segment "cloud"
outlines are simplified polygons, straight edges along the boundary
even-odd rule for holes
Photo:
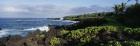
[[[16,7],[10,6],[5,6],[7,7],[3,7],[1,10],[4,12],[10,12],[8,13],[13,12],[11,13],[16,12],[28,12],[28,10],[26,9],[24,9]]]
[[[61,17],[67,14],[65,13],[67,12],[69,8],[64,7],[62,6],[48,5],[36,5],[32,6],[24,5],[3,5],[5,6],[1,6],[0,9],[1,11],[0,12],[1,16],[0,17],[26,17],[24,18],[29,17],[29,18],[32,17],[40,17],[40,18],[44,17],[48,18],[46,17]]]
[[[90,8],[86,7],[75,7],[77,8],[72,8],[70,12],[73,13],[80,14],[85,13],[94,12],[94,10]]]
[[[89,13],[102,12],[107,12],[112,11],[112,8],[110,7],[102,7],[94,5],[86,7],[76,7],[71,9],[70,12],[70,13],[75,14],[82,14]]]
[[[78,14],[92,13],[95,12],[108,11],[112,9],[110,8],[97,6],[93,5],[88,7],[71,7],[73,8],[62,6],[51,5],[45,4],[47,5],[32,5],[34,6],[28,5],[4,5],[0,7],[0,14],[1,16],[0,17],[11,17],[26,18],[46,18],[50,17],[48,18],[53,17],[61,17],[69,15]]]

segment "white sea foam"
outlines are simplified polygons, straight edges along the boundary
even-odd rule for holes
[[[44,31],[48,32],[50,30],[48,26],[41,26],[43,27],[39,27],[26,29],[24,30],[37,30]]]
[[[18,30],[12,29],[2,29],[4,30],[0,30],[0,37],[4,37],[10,35],[19,35],[23,36],[23,33],[26,33],[24,32],[22,32]]]
[[[6,36],[8,34],[7,30],[1,30],[0,33],[0,37]]]
[[[28,34],[28,32],[36,31],[37,29],[41,31],[45,31],[48,32],[49,31],[49,27],[47,26],[42,26],[44,27],[39,27],[26,29],[22,30],[12,29],[4,29],[0,30],[0,37],[5,37],[9,35],[17,35],[26,36],[24,35]]]

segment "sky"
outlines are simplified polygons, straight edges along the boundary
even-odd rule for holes
[[[112,7],[116,4],[119,4],[123,2],[127,2],[127,0],[0,0],[0,18],[53,18],[62,17],[70,15],[83,14],[90,13],[99,12],[112,11]],[[134,1],[130,1],[130,2],[127,3],[130,4],[134,3]]]

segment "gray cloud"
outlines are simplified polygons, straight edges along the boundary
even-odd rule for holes
[[[112,8],[110,7],[102,7],[94,5],[87,7],[76,7],[71,9],[70,13],[77,14],[82,14],[89,13],[102,12],[107,12],[112,11]]]
[[[78,7],[71,9],[71,11],[69,12],[77,14],[85,13],[94,12],[94,10],[90,8],[86,7]]]
[[[0,17],[17,17],[28,18],[26,17],[30,18],[33,17],[34,18],[38,18],[38,17],[42,18],[46,17],[44,18],[53,17],[62,17],[67,15],[78,14],[91,13],[96,12],[107,11],[111,10],[111,8],[101,7],[93,5],[94,6],[84,7],[75,7],[71,8],[63,6],[49,5],[36,5],[32,6],[24,5],[4,5],[0,7]]]
[[[63,16],[67,13],[64,13],[68,11],[67,9],[69,9],[62,6],[48,5],[36,5],[32,6],[22,5],[18,5],[14,6],[10,5],[4,5],[6,6],[1,6],[0,9],[0,14],[1,16],[0,17],[57,17],[55,16],[59,17]]]

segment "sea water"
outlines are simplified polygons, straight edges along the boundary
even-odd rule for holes
[[[75,23],[74,21],[64,20],[56,20],[44,18],[0,18],[0,28],[2,28],[2,30],[0,30],[0,37],[2,37],[10,35],[23,35],[23,36],[27,34],[29,33],[27,32],[35,31],[38,27],[40,29],[44,29],[48,27],[48,25],[54,25],[58,26],[65,25],[69,25]]]

